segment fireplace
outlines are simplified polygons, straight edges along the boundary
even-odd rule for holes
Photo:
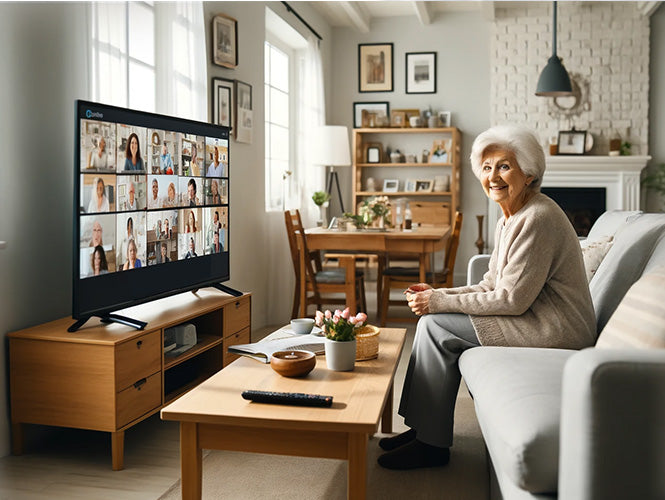
[[[591,227],[596,220],[606,209],[606,189],[598,187],[568,187],[564,188],[556,187],[544,187],[540,190],[559,204],[566,214],[571,222],[578,236],[582,237],[586,237]]]
[[[542,184],[542,190],[546,195],[548,189],[600,189],[604,191],[604,207],[601,211],[610,210],[640,210],[640,174],[651,157],[647,156],[546,156],[547,165]],[[494,229],[501,214],[500,209],[496,203],[490,200],[488,204],[488,223],[485,229],[487,236],[487,248],[490,252],[494,246]],[[589,225],[586,221],[582,225]]]

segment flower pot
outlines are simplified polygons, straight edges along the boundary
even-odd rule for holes
[[[350,341],[334,341],[326,338],[324,343],[326,360],[327,365],[330,370],[339,371],[350,371],[354,369],[356,356],[356,340]]]

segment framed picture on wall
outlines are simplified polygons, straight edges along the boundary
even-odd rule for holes
[[[572,130],[570,131],[560,131],[558,137],[558,154],[563,155],[583,155],[585,151],[586,136],[587,132],[583,131]]]
[[[235,84],[236,110],[235,137],[237,142],[252,143],[253,120],[252,107],[252,86],[236,79]]]
[[[358,44],[358,51],[359,92],[393,92],[393,43],[376,43],[374,44]]]
[[[238,47],[237,20],[229,16],[222,14],[218,14],[213,19],[213,62],[217,65],[229,68],[235,68],[238,63]]]
[[[406,53],[406,67],[405,71],[406,77],[406,94],[415,94],[436,93],[436,52],[417,52],[415,53]]]
[[[218,78],[213,78],[213,94],[212,98],[213,108],[213,123],[219,125],[233,127],[233,107],[234,81]]]

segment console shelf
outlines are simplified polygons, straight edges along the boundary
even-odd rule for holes
[[[117,471],[123,468],[124,431],[153,414],[221,369],[237,357],[226,352],[230,345],[250,342],[251,295],[235,297],[211,288],[205,288],[193,293],[184,293],[124,310],[118,313],[146,321],[148,326],[141,331],[119,324],[104,324],[93,318],[77,331],[70,334],[67,329],[74,319],[65,318],[9,334],[10,386],[12,433],[12,453],[22,454],[24,424],[37,424],[103,431],[111,433],[112,453],[112,468]],[[163,350],[165,329],[189,322],[197,327],[197,345],[175,357],[167,356]]]

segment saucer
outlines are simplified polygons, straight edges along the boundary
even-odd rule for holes
[[[286,333],[294,335],[310,335],[308,334],[298,334],[294,332],[290,324],[280,329],[285,333]],[[318,336],[321,336],[322,332],[323,332],[321,328],[315,325],[312,329],[310,333],[310,334]]]

